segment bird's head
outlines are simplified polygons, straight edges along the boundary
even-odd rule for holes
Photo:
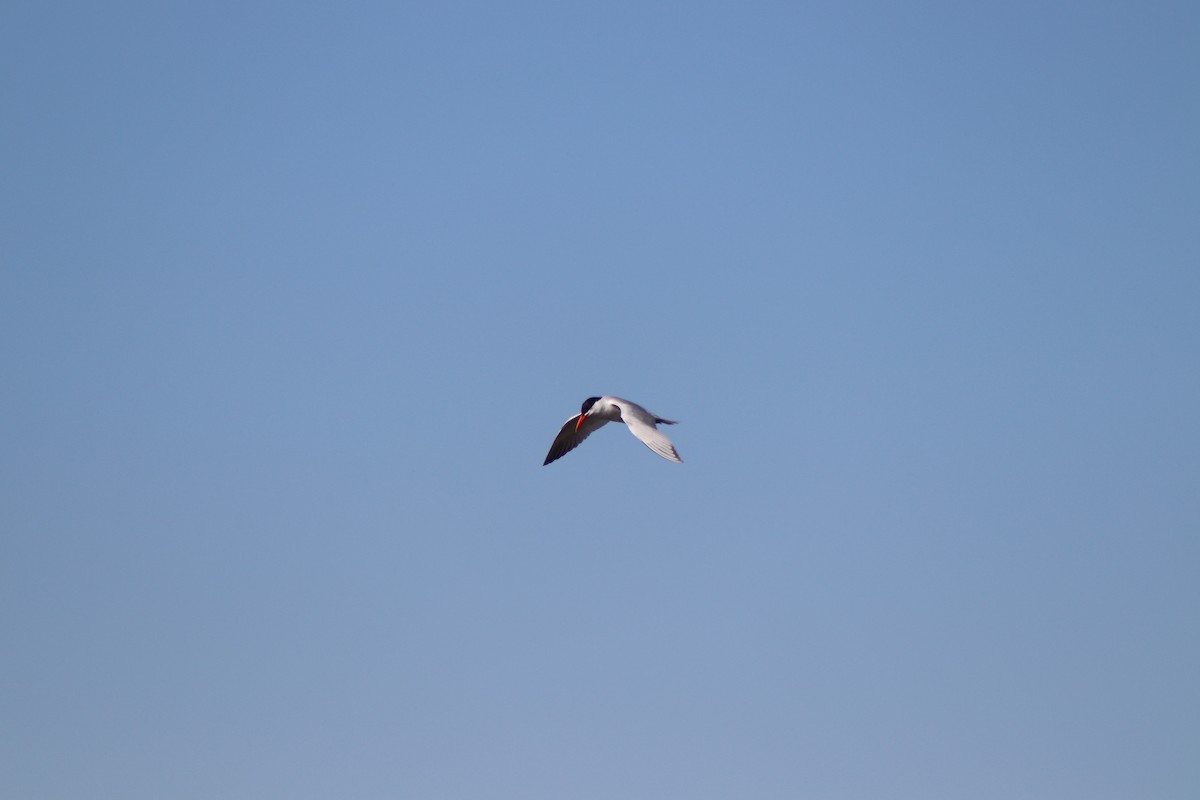
[[[577,432],[584,422],[590,410],[600,399],[599,397],[589,397],[582,403],[581,410],[576,427]]]

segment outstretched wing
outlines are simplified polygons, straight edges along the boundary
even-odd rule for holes
[[[629,401],[620,400],[618,404],[622,413],[622,419],[636,437],[655,453],[665,459],[683,463],[673,444],[668,437],[656,428],[656,422],[660,421],[667,424],[676,424],[672,421],[662,420],[642,407]]]
[[[553,443],[544,462],[544,466],[558,459],[576,447],[594,431],[606,424],[607,420],[587,416],[577,432],[576,428],[580,415],[576,415],[565,422]]]

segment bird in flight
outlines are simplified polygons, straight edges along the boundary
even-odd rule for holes
[[[672,425],[678,423],[657,416],[636,403],[617,397],[606,396],[589,398],[583,402],[580,414],[573,416],[565,422],[555,439],[542,465],[546,465],[558,459],[576,447],[593,432],[611,421],[622,421],[627,425],[631,433],[660,457],[671,461],[682,462],[672,442],[656,427],[659,423]]]

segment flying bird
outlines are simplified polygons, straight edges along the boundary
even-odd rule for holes
[[[655,453],[665,459],[677,462],[682,462],[672,442],[656,428],[657,424],[678,424],[674,421],[661,418],[637,404],[619,397],[605,396],[589,398],[583,402],[580,414],[573,416],[565,422],[555,439],[543,464],[546,465],[558,459],[576,447],[593,432],[611,421],[622,421],[627,425],[631,433]]]

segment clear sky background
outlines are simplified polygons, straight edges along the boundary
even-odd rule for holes
[[[0,797],[29,799],[495,798],[1188,799],[1200,796],[1200,14],[1196,3],[9,3],[0,15],[0,373]],[[624,395],[681,424],[669,431],[686,463],[669,464],[612,425],[551,467],[541,463],[560,424],[598,393]]]

